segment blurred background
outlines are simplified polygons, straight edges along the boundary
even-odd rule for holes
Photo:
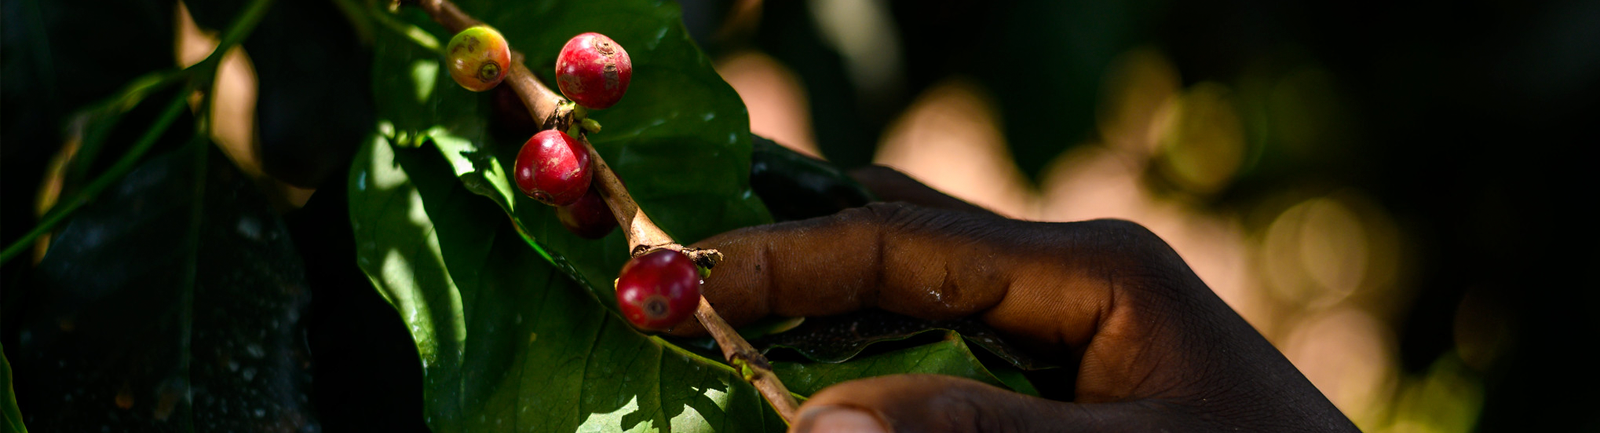
[[[1293,361],[1342,410],[1366,432],[1600,430],[1600,418],[1591,413],[1600,384],[1584,349],[1600,340],[1592,315],[1595,217],[1583,205],[1596,197],[1580,149],[1600,144],[1600,0],[1509,2],[683,0],[684,24],[749,107],[753,132],[844,167],[886,164],[950,194],[1016,219],[1062,221],[1122,217],[1143,224],[1171,243],[1205,282]],[[338,251],[310,251],[315,238],[341,229],[302,222],[318,206],[316,186],[348,165],[349,151],[274,148],[267,125],[256,126],[259,101],[249,44],[229,56],[218,75],[215,140],[286,216],[314,282],[336,272],[349,285],[365,285],[361,277],[318,268],[321,261],[340,261]],[[51,117],[110,89],[68,90],[30,107],[37,96],[13,53],[5,60],[4,240],[27,231],[52,192],[50,160],[70,153],[70,140],[40,131],[39,116]],[[190,65],[217,44],[215,32],[173,14],[174,60]],[[379,326],[394,314],[368,290],[357,307],[312,305],[348,317],[374,317],[373,323],[338,332],[405,338],[403,332]],[[396,377],[421,374],[404,365],[387,367],[371,383],[340,383],[338,357],[319,357],[318,386],[410,388]],[[25,40],[33,2],[6,1],[4,30],[9,41]],[[3,281],[8,287],[26,279],[24,259],[7,265]],[[384,351],[413,351],[405,340],[388,339]],[[312,334],[313,352],[340,353]],[[69,142],[67,150],[32,144]]]
[[[957,197],[1015,218],[1044,221],[1122,218],[1143,224],[1168,241],[1215,291],[1290,358],[1347,415],[1366,432],[1516,431],[1561,427],[1600,431],[1600,418],[1591,414],[1596,375],[1580,350],[1600,338],[1587,314],[1597,285],[1577,276],[1594,265],[1592,217],[1580,208],[1595,196],[1573,156],[1600,142],[1600,2],[1084,1],[705,0],[684,2],[688,26],[750,108],[753,132],[843,166],[886,164]]]

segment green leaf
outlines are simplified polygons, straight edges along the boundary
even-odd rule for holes
[[[1058,367],[1053,364],[1033,357],[1007,343],[991,328],[979,321],[971,318],[936,321],[915,318],[873,309],[832,316],[810,318],[804,323],[792,330],[767,336],[752,343],[760,347],[775,347],[793,350],[810,360],[827,363],[838,363],[855,357],[873,344],[906,340],[931,332],[953,332],[1017,368],[1030,371]]]
[[[989,372],[1011,389],[1018,392],[1035,396],[1043,396],[1040,392],[1022,370],[1017,369],[1007,365],[997,365],[986,363],[985,366],[988,367]]]
[[[269,429],[293,431],[317,429],[317,420],[309,405],[310,355],[306,350],[305,320],[310,298],[302,264],[283,224],[247,177],[232,168],[218,151],[202,138],[177,151],[150,158],[77,213],[61,229],[38,268],[35,289],[22,310],[15,361],[18,399],[37,431]]]
[[[400,312],[418,345],[424,368],[428,425],[436,431],[490,430],[499,431],[783,431],[784,424],[754,390],[727,367],[639,333],[526,246],[491,202],[481,199],[455,180],[448,165],[427,149],[397,149],[377,137],[363,148],[351,173],[350,209],[357,240],[358,264]]]
[[[773,362],[774,370],[792,392],[809,395],[836,383],[863,378],[906,373],[941,374],[974,379],[992,385],[1034,395],[1038,394],[1027,381],[1004,380],[987,370],[973,355],[960,335],[952,331],[944,331],[942,339],[937,342],[881,354],[861,357],[840,363],[817,363]]]
[[[7,432],[26,433],[27,430],[23,422],[12,385],[12,372],[9,360],[0,354],[0,381],[4,381],[0,386],[0,392],[4,392],[0,397],[0,418],[3,418],[5,430]],[[0,348],[1,353],[4,348]]]

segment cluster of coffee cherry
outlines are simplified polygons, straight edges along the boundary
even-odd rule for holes
[[[558,218],[565,228],[581,237],[595,239],[603,237],[617,227],[617,220],[591,181],[593,165],[588,147],[562,130],[549,129],[536,132],[519,150],[513,171],[514,183],[524,195],[557,208]],[[640,329],[665,330],[685,321],[696,309],[700,296],[700,273],[695,264],[681,252],[661,249],[633,258],[622,269],[616,284],[617,301],[622,314]],[[596,110],[611,107],[623,97],[631,78],[632,66],[628,54],[620,45],[605,35],[591,32],[572,37],[561,50],[556,63],[556,81],[562,94],[581,107]],[[510,46],[499,32],[487,26],[475,26],[456,33],[447,46],[447,62],[452,77],[464,88],[477,92],[493,89],[505,78],[510,68]]]

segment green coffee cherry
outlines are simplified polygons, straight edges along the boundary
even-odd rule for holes
[[[504,37],[497,31],[487,26],[475,26],[459,32],[450,40],[446,51],[447,57],[446,61],[453,79],[466,89],[477,92],[485,91],[494,87],[503,80],[509,70],[510,54],[509,46]]]

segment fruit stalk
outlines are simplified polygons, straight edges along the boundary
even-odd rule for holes
[[[628,240],[631,256],[638,257],[658,248],[683,252],[699,266],[710,270],[722,259],[721,253],[713,249],[683,247],[652,222],[633,199],[623,184],[584,135],[579,140],[590,154],[594,172],[592,181],[599,183],[596,188],[613,213]],[[798,404],[772,370],[768,361],[719,316],[706,298],[700,297],[695,316],[721,348],[728,362],[764,396],[786,423],[792,423]],[[534,119],[540,119],[541,127],[566,130],[573,120],[572,104],[538,80],[523,63],[524,55],[512,49],[512,66],[503,83],[509,84],[528,109]],[[424,10],[435,21],[453,33],[483,23],[466,14],[448,0],[416,0],[414,4]]]

